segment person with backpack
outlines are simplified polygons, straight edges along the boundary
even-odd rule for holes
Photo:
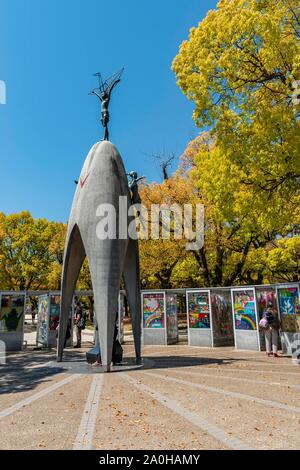
[[[81,348],[82,334],[82,330],[86,329],[85,328],[85,318],[83,310],[81,305],[80,302],[77,302],[75,312],[75,318],[74,323],[76,328],[76,332],[77,344],[73,347],[77,348]]]
[[[263,311],[262,319],[260,321],[259,325],[264,332],[265,336],[266,350],[266,354],[269,356],[278,357],[278,338],[280,327],[280,322],[278,318],[277,314],[274,313],[273,305],[272,301],[268,301],[267,306]]]

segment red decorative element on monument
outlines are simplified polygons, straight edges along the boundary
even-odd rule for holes
[[[82,189],[89,175],[89,172],[86,177],[85,177],[83,181],[80,177],[80,183]]]

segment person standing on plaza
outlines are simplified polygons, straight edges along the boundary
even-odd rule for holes
[[[278,357],[278,339],[280,327],[280,322],[278,316],[274,311],[273,305],[272,301],[268,301],[267,306],[263,311],[262,320],[261,318],[260,325],[265,335],[266,349],[266,354],[269,356]]]
[[[82,336],[82,331],[85,327],[84,322],[85,324],[83,310],[81,305],[80,302],[77,302],[75,310],[75,317],[74,322],[76,329],[76,336],[77,342],[75,346],[73,347],[78,348],[82,347],[81,346]]]

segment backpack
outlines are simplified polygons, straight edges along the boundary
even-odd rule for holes
[[[272,325],[274,323],[275,319],[273,314],[271,310],[268,309],[265,313],[265,317],[268,323],[268,325]]]
[[[77,327],[81,329],[82,330],[84,330],[86,325],[86,319],[84,314],[83,313],[80,319],[77,324]]]
[[[275,318],[273,313],[271,309],[270,308],[263,310],[263,315],[261,321],[260,319],[259,326],[262,328],[267,328],[271,326],[275,323]]]

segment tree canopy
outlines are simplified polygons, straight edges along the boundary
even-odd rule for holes
[[[56,262],[54,252],[50,249],[60,229],[60,224],[50,222],[45,219],[34,219],[29,212],[24,211],[18,214],[13,214],[6,216],[0,212],[0,278],[2,289],[17,290],[42,289],[48,288],[51,274],[53,267]]]
[[[187,252],[184,240],[170,239],[140,240],[141,274],[144,287],[153,288],[217,286],[277,282],[300,281],[300,13],[300,0],[221,0],[216,9],[210,11],[197,27],[192,28],[188,39],[183,42],[173,63],[178,85],[195,107],[193,117],[200,134],[189,143],[180,161],[178,169],[172,174],[165,174],[162,183],[143,183],[140,189],[143,204],[148,208],[153,204],[202,204],[205,208],[205,245],[197,250]],[[28,211],[6,216],[0,212],[0,289],[60,289],[66,225],[33,218]],[[89,269],[85,262],[78,284],[79,288],[91,288]]]
[[[253,185],[258,189],[271,193],[276,190],[288,193],[294,193],[299,189],[300,165],[300,100],[296,98],[300,95],[300,6],[298,0],[220,0],[217,9],[210,11],[198,27],[191,29],[189,39],[183,42],[173,64],[178,83],[183,92],[195,104],[194,119],[199,127],[207,126],[214,134],[218,147],[235,163],[244,170],[244,184]],[[295,203],[300,203],[296,197]]]

